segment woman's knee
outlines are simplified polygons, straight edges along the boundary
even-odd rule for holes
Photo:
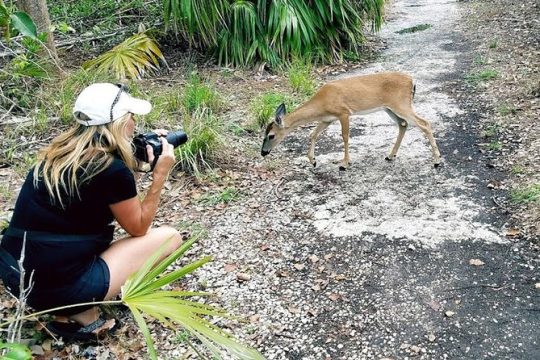
[[[153,230],[159,235],[159,241],[163,244],[168,242],[168,253],[171,253],[178,249],[182,243],[182,237],[179,231],[173,227],[167,226],[162,226]]]

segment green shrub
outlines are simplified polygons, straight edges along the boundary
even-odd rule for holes
[[[166,24],[171,25],[173,30],[191,45],[213,51],[221,65],[252,65],[256,63],[266,63],[273,68],[295,56],[311,56],[326,61],[341,60],[340,52],[357,48],[364,38],[365,22],[371,22],[373,30],[378,30],[382,24],[384,0],[346,0],[338,1],[316,0],[279,0],[269,1],[189,0],[164,0],[164,16]]]
[[[232,202],[238,200],[240,194],[239,190],[233,187],[227,187],[227,188],[217,193],[206,194],[202,196],[199,200],[202,204],[213,205],[224,204]]]
[[[195,175],[199,175],[206,169],[210,168],[214,156],[222,141],[220,136],[221,124],[218,118],[213,114],[207,110],[203,109],[185,117],[183,121],[183,128],[188,136],[188,141],[184,144],[175,150],[177,160],[182,169]]]
[[[306,98],[314,94],[315,88],[315,83],[312,77],[312,73],[313,67],[309,60],[299,58],[295,58],[290,64],[287,70],[287,76],[290,84],[292,88],[295,92],[305,96]]]
[[[274,117],[276,109],[281,103],[285,103],[289,112],[293,105],[293,101],[291,97],[287,95],[280,93],[269,91],[257,96],[252,102],[250,106],[252,112],[255,116],[255,120],[253,125],[258,129],[265,127]]]
[[[478,72],[474,72],[469,74],[465,77],[465,79],[468,83],[472,85],[476,85],[480,83],[481,82],[492,80],[498,76],[498,72],[495,70],[491,69],[487,69]]]
[[[528,203],[538,201],[540,198],[540,184],[535,184],[524,187],[517,188],[511,191],[511,198],[513,202],[518,203]]]
[[[212,112],[216,112],[220,109],[221,101],[219,95],[213,86],[209,84],[204,84],[200,78],[196,73],[192,73],[189,78],[187,83],[185,86],[182,101],[184,108],[188,113],[193,114],[197,112],[205,111],[206,108]]]

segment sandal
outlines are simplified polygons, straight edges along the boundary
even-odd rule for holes
[[[85,326],[75,322],[67,322],[53,321],[47,324],[46,327],[49,331],[56,335],[61,337],[65,340],[79,340],[84,341],[97,340],[103,338],[108,333],[113,333],[118,328],[119,322],[115,319],[111,319],[107,320],[100,316],[97,320],[92,323]]]

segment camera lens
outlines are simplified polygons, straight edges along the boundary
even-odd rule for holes
[[[167,142],[171,144],[175,148],[187,142],[188,138],[186,133],[182,131],[177,131],[173,132],[169,132],[166,137]]]

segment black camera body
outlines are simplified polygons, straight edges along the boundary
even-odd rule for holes
[[[148,156],[146,148],[146,144],[152,146],[153,152],[156,160],[162,152],[162,145],[161,140],[159,135],[153,132],[147,132],[149,133],[140,134],[136,135],[133,139],[133,143],[135,148],[135,157],[141,161],[148,162]],[[165,137],[168,143],[170,143],[175,148],[187,142],[188,138],[186,133],[182,131],[177,131],[173,132],[169,132]]]

